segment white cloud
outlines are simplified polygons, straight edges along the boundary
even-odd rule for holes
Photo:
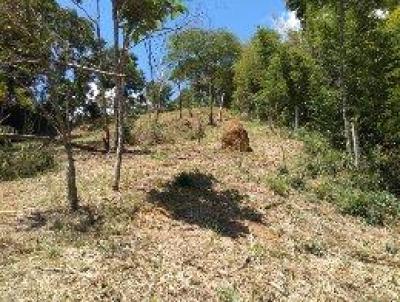
[[[284,12],[281,16],[274,20],[274,28],[284,37],[286,37],[289,32],[292,31],[298,31],[301,29],[301,25],[300,21],[297,17],[295,12],[293,11],[287,11],[289,12]]]

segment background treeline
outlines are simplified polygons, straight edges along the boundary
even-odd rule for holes
[[[400,63],[400,8],[396,1],[371,1],[288,1],[288,7],[296,11],[302,23],[302,30],[298,32],[289,32],[283,41],[275,31],[261,28],[243,49],[241,57],[235,66],[235,81],[234,108],[247,114],[275,125],[282,125],[296,129],[301,127],[320,132],[329,139],[335,148],[346,150],[353,166],[360,169],[371,169],[379,172],[383,180],[382,185],[398,194],[400,186]]]

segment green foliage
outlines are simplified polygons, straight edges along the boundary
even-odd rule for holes
[[[246,113],[262,116],[263,107],[269,107],[259,101],[265,99],[263,94],[257,101],[256,98],[261,93],[266,77],[267,79],[266,72],[270,65],[276,66],[276,59],[273,63],[275,53],[277,52],[280,46],[279,37],[276,32],[263,28],[259,28],[255,35],[249,44],[243,47],[242,53],[240,58],[235,65],[235,77],[234,79],[236,88],[235,95],[235,107]]]
[[[129,38],[136,43],[144,35],[160,27],[161,24],[169,18],[172,18],[184,12],[186,9],[182,1],[178,0],[150,0],[134,1],[128,0],[130,1],[117,2],[119,13],[119,18],[121,23],[125,27],[125,31],[131,34]]]
[[[228,103],[233,93],[233,66],[240,53],[240,44],[237,38],[232,33],[222,30],[207,30],[196,28],[183,31],[172,36],[169,41],[167,58],[172,70],[172,80],[185,81],[189,83],[192,89],[199,93],[205,91],[210,98],[215,96],[215,94],[225,94],[226,103]]]
[[[295,133],[295,136],[304,142],[305,157],[301,159],[305,168],[304,173],[312,177],[316,177],[322,175],[336,175],[350,166],[350,160],[344,152],[334,149],[327,138],[316,132],[302,130]]]
[[[12,180],[18,178],[32,177],[38,174],[49,170],[55,167],[54,153],[50,148],[46,148],[39,144],[34,144],[21,144],[3,147],[0,148],[0,180]]]
[[[308,182],[310,177],[314,179],[311,189],[316,196],[318,200],[324,200],[335,204],[343,213],[364,218],[368,223],[382,225],[386,223],[390,223],[399,218],[400,212],[400,200],[390,193],[386,191],[387,187],[382,177],[386,173],[381,173],[376,167],[370,166],[366,166],[361,170],[357,170],[352,167],[348,156],[344,153],[333,148],[327,139],[320,134],[313,132],[301,131],[296,133],[297,137],[303,140],[305,153],[300,159],[296,167],[298,174],[306,177],[306,179],[302,178],[303,182]],[[382,163],[381,159],[376,162]]]
[[[306,242],[303,247],[305,252],[312,254],[318,257],[322,257],[326,254],[326,250],[324,246],[321,242],[315,241],[309,241],[311,242]]]
[[[400,150],[394,146],[388,150],[382,150],[381,148],[377,148],[370,154],[371,169],[377,172],[381,180],[381,185],[386,189],[392,192],[398,196],[400,196]]]
[[[362,190],[356,187],[352,186],[345,182],[328,180],[321,183],[315,190],[315,192],[320,199],[336,204],[343,213],[364,218],[367,223],[381,225],[392,222],[400,217],[400,201],[395,197],[389,193],[384,191],[380,191]]]
[[[329,147],[324,150],[322,159],[319,155],[309,163],[311,173],[317,175],[325,172],[334,174],[355,161],[354,141],[358,142],[358,146],[364,161],[367,155],[378,146],[384,146],[385,154],[392,154],[400,142],[399,122],[400,96],[400,74],[398,64],[400,57],[399,7],[397,1],[385,1],[371,0],[359,6],[359,1],[345,1],[344,10],[341,9],[340,1],[288,1],[285,2],[290,10],[295,10],[302,23],[303,29],[297,33],[291,33],[283,39],[274,38],[275,33],[261,29],[257,31],[250,43],[244,46],[241,57],[235,66],[235,105],[240,111],[269,122],[288,127],[297,126],[304,127],[323,133],[335,148],[342,149],[346,146],[345,123],[355,130],[350,136],[352,153],[346,158]],[[387,12],[387,16],[380,16],[377,12],[377,8]],[[345,40],[340,44],[342,32]]]
[[[152,103],[157,105],[160,109],[162,108],[166,108],[171,101],[171,99],[173,92],[172,86],[170,84],[162,82],[155,82],[153,81],[149,83],[148,84],[146,88],[146,93],[148,97],[152,100]]]
[[[132,126],[129,124],[124,124],[123,129],[124,135],[123,133],[124,143],[130,144],[133,144],[134,142],[134,140],[132,132]]]
[[[288,197],[290,192],[290,181],[287,175],[278,175],[276,176],[270,176],[266,177],[265,181],[269,188],[279,195],[283,197]]]
[[[236,289],[235,289],[231,287],[222,287],[217,289],[218,300],[221,302],[237,302],[241,301],[240,298],[239,294]]]

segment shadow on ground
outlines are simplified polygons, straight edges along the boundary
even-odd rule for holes
[[[174,219],[197,225],[203,228],[211,229],[216,232],[224,236],[235,238],[249,233],[248,227],[244,224],[243,220],[248,220],[256,222],[261,222],[261,214],[255,210],[242,204],[244,196],[235,190],[218,191],[214,189],[217,181],[212,175],[207,175],[196,171],[194,172],[185,172],[178,175],[171,181],[159,190],[153,190],[148,193],[148,200],[168,211]]]
[[[95,210],[89,207],[81,207],[75,212],[71,212],[66,208],[57,208],[40,211],[39,209],[26,214],[21,215],[17,220],[17,229],[21,231],[31,231],[36,229],[47,228],[50,230],[59,230],[66,228],[81,232],[87,232],[91,229],[101,224],[103,219]]]
[[[139,204],[134,201],[126,201],[122,204],[120,201],[106,200],[105,202],[97,205],[93,205],[81,206],[78,210],[73,212],[69,211],[68,207],[57,207],[44,210],[34,210],[17,214],[15,222],[7,224],[11,226],[15,225],[17,231],[24,231],[28,232],[43,229],[49,231],[71,231],[74,233],[94,233],[98,235],[109,235],[107,227],[111,226],[120,225],[126,226],[134,219],[139,209]]]

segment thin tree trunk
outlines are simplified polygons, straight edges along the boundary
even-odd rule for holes
[[[359,140],[357,128],[355,121],[352,121],[351,124],[352,135],[353,141],[354,162],[355,167],[357,168],[359,167],[360,157],[360,153]]]
[[[225,98],[225,94],[223,93],[222,92],[221,99],[219,110],[219,114],[218,121],[221,122],[223,121],[223,109]]]
[[[193,118],[193,114],[192,109],[193,97],[194,99],[193,95],[192,95],[189,100],[188,109],[190,118]]]
[[[345,101],[343,101],[343,105],[342,112],[344,124],[344,131],[346,150],[347,152],[351,157],[352,153],[351,135],[350,133],[350,123],[348,118],[347,109],[347,105]]]
[[[117,87],[118,87],[116,94],[119,100],[118,113],[118,137],[116,153],[116,160],[114,168],[114,178],[112,187],[114,191],[119,191],[120,178],[122,162],[122,156],[124,148],[124,129],[125,105],[125,101],[122,95],[123,79],[119,78]]]
[[[107,103],[105,97],[105,93],[103,85],[102,87],[101,79],[99,79],[98,88],[100,92],[100,103],[103,109],[103,146],[107,154],[110,150],[110,134],[108,118],[107,113]],[[96,9],[97,13],[96,22],[97,47],[97,53],[99,58],[101,64],[102,58],[102,44],[101,29],[100,25],[101,19],[100,4],[100,0],[96,0]]]
[[[120,178],[122,162],[122,155],[124,151],[124,138],[125,116],[125,99],[123,95],[124,79],[119,77],[118,81],[117,90],[116,96],[118,96],[119,103],[118,110],[118,141],[116,155],[116,161],[114,169],[114,173],[113,190],[118,191],[119,190]],[[127,41],[125,40],[123,49],[121,54],[120,63],[118,66],[119,70],[121,70],[127,56],[128,47],[127,46]],[[125,39],[129,39],[126,35]]]
[[[122,157],[124,145],[123,138],[124,140],[123,125],[123,118],[124,114],[123,105],[121,101],[118,110],[119,125],[118,130],[118,141],[116,155],[116,160],[114,168],[114,176],[113,185],[112,187],[114,191],[119,191],[120,177],[121,173],[122,161]]]
[[[345,39],[345,22],[346,24],[345,15],[345,5],[344,0],[340,0],[339,15],[339,20],[340,42],[340,49],[341,57],[339,79],[339,86],[341,98],[342,108],[342,114],[344,126],[344,135],[347,154],[352,155],[351,139],[348,114],[348,108],[347,93],[345,75],[345,62],[346,58]]]
[[[180,83],[178,83],[179,97],[179,119],[182,119],[183,117],[183,111],[182,113],[183,107],[182,100],[181,91],[181,87]]]
[[[75,161],[73,157],[73,152],[71,144],[68,140],[67,142],[64,143],[65,150],[67,155],[67,168],[66,172],[67,188],[67,197],[70,207],[71,211],[75,211],[78,210],[79,206],[79,201],[77,191],[76,180],[76,176]]]
[[[156,113],[155,122],[158,123],[160,112],[160,95],[156,96],[155,94],[154,98],[154,102],[156,107]]]
[[[210,82],[209,86],[209,90],[210,106],[209,123],[210,125],[214,125],[213,106],[214,108],[214,92],[212,84]]]
[[[103,118],[104,116],[103,123],[103,146],[105,150],[106,154],[110,152],[110,137],[109,122],[108,118],[106,101],[104,91],[101,87],[101,93],[100,91],[101,97],[101,101],[103,109]]]
[[[299,128],[299,107],[297,104],[295,107],[295,115],[294,126],[294,130],[298,130]]]
[[[114,65],[117,71],[117,74],[120,70],[119,63],[120,58],[119,41],[119,24],[118,13],[117,0],[112,0],[112,13],[113,17],[114,37]],[[119,137],[119,126],[120,117],[118,116],[119,112],[120,102],[120,91],[121,87],[118,87],[120,81],[119,77],[115,76],[115,87],[114,106],[115,128],[114,149],[117,149],[118,145]]]

